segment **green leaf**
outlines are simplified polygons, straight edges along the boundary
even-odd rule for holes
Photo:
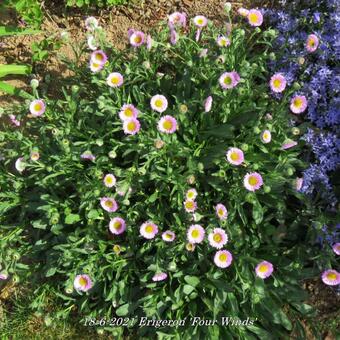
[[[119,316],[124,316],[128,315],[129,311],[129,305],[128,303],[123,305],[122,305],[117,309],[116,310],[116,315]]]
[[[47,224],[42,222],[41,220],[37,220],[33,222],[32,223],[33,228],[39,229],[46,230]]]
[[[200,283],[200,279],[198,277],[194,276],[192,276],[186,275],[184,278],[185,281],[190,285],[194,287],[195,287]]]
[[[73,224],[79,221],[80,221],[80,216],[77,214],[70,214],[66,216],[65,220],[65,224]]]
[[[262,206],[258,203],[256,203],[253,207],[252,215],[256,224],[260,224],[263,220],[263,210]]]
[[[189,285],[184,285],[183,290],[183,292],[187,295],[188,295],[195,290],[195,288]]]
[[[17,75],[25,75],[30,74],[32,70],[30,66],[24,65],[20,65],[12,64],[6,65],[0,64],[0,78],[5,77],[5,76],[14,74]]]
[[[19,89],[12,85],[5,83],[7,82],[0,81],[0,91],[4,92],[11,95],[21,97],[26,99],[30,99],[31,100],[35,98],[30,94],[23,90]]]
[[[45,275],[46,277],[50,277],[54,275],[56,273],[57,269],[58,268],[53,267],[49,269],[48,270]]]
[[[0,37],[2,36],[21,35],[27,35],[36,34],[41,32],[40,30],[28,29],[21,28],[8,26],[0,26]]]

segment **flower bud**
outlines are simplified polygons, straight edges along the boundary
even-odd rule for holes
[[[226,2],[224,5],[224,8],[227,13],[229,13],[230,12],[232,8],[232,4],[230,2]]]
[[[276,60],[276,57],[275,53],[271,52],[269,55],[269,58],[272,60]]]
[[[264,192],[266,193],[269,193],[271,191],[271,187],[270,186],[266,186],[265,184],[264,188]]]
[[[244,152],[248,151],[249,147],[248,144],[242,144],[241,146],[241,150],[246,151]]]
[[[293,135],[299,135],[300,133],[300,129],[296,127],[293,127],[291,130]]]
[[[297,82],[294,82],[293,85],[293,89],[296,90],[300,90],[301,89],[301,85]]]
[[[117,155],[115,151],[113,150],[111,150],[108,155],[109,157],[109,158],[113,159],[117,157]]]
[[[194,184],[196,180],[194,175],[190,175],[187,179],[187,183],[192,185],[193,184]]]
[[[179,109],[181,113],[187,113],[188,112],[188,108],[185,104],[181,104]]]
[[[164,145],[165,144],[164,141],[163,141],[159,139],[157,139],[156,141],[155,139],[154,145],[157,149],[161,149]]]
[[[98,146],[103,146],[104,142],[102,139],[98,139],[97,138],[96,143]]]
[[[32,79],[30,83],[30,86],[34,89],[36,89],[39,85],[39,81],[36,79]]]

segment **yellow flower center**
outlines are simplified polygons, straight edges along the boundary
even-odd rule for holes
[[[296,98],[294,101],[294,106],[298,108],[300,108],[301,107],[303,103],[301,99],[300,98]]]
[[[130,117],[134,116],[133,115],[133,110],[130,108],[126,108],[124,112],[125,116]]]
[[[221,253],[219,256],[219,260],[222,262],[226,262],[228,257],[226,253]]]
[[[100,66],[100,64],[96,63],[92,63],[92,67],[95,68],[101,67]]]
[[[254,176],[250,176],[248,180],[248,183],[252,186],[256,186],[254,185],[258,184],[258,179]]]
[[[238,153],[237,152],[233,152],[230,154],[230,158],[234,161],[238,161],[239,159],[240,158]]]
[[[232,84],[232,80],[230,76],[226,76],[224,80],[224,82],[227,86],[228,85]]]
[[[218,211],[218,215],[221,216],[225,215],[224,214],[224,212],[222,208],[221,207]]]
[[[134,39],[134,42],[138,44],[141,43],[142,39],[142,37],[138,35],[136,35]]]
[[[127,129],[130,131],[134,131],[136,127],[136,126],[135,122],[132,121],[127,124]]]
[[[108,184],[112,184],[112,182],[113,182],[111,177],[107,177],[106,180],[107,185]]]
[[[251,13],[249,16],[249,21],[252,23],[256,23],[258,20],[258,15],[255,13]]]
[[[186,208],[190,209],[194,208],[194,202],[193,201],[189,201],[185,203]]]
[[[152,233],[153,231],[153,226],[151,225],[147,225],[145,229],[145,232],[148,233]]]
[[[191,199],[194,197],[194,192],[190,191],[189,193],[188,191],[187,197]]]
[[[204,21],[203,18],[198,18],[197,21],[198,26],[199,25],[203,25]]]
[[[103,61],[104,58],[103,55],[99,54],[96,54],[96,60],[101,61]]]
[[[198,238],[200,234],[198,230],[194,229],[196,230],[194,230],[191,232],[191,236],[194,238]]]
[[[120,221],[115,221],[114,226],[113,224],[114,229],[119,230],[121,228],[122,224]]]
[[[36,111],[40,111],[42,108],[42,107],[41,103],[36,103],[34,106],[34,110]]]
[[[163,123],[163,127],[165,130],[169,130],[172,129],[173,125],[173,123],[169,120],[165,120]]]
[[[259,266],[258,271],[262,273],[269,271],[268,270],[268,266],[265,264],[263,264]]]
[[[82,276],[79,280],[79,284],[82,286],[86,286],[87,284],[87,279],[83,277]]]
[[[113,206],[113,202],[111,200],[107,200],[105,203],[106,206],[110,208],[114,207]]]
[[[327,274],[327,278],[330,280],[336,280],[337,277],[335,273],[331,272]]]
[[[166,233],[165,236],[167,239],[171,239],[172,237],[173,236],[169,233]]]
[[[163,101],[160,99],[156,99],[155,102],[155,106],[159,108],[161,108],[163,105]]]
[[[121,247],[118,245],[114,245],[113,249],[116,254],[119,254],[121,250]]]
[[[213,236],[213,240],[218,243],[220,243],[222,240],[222,236],[220,234],[216,234]]]
[[[278,88],[279,87],[281,86],[281,80],[277,79],[276,78],[273,82],[274,87]]]
[[[111,83],[115,85],[117,85],[118,84],[120,79],[119,78],[118,76],[113,76],[111,79]]]

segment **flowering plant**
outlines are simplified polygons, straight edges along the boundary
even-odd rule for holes
[[[304,265],[314,250],[304,243],[308,231],[308,215],[296,186],[296,174],[306,166],[299,158],[302,141],[298,144],[289,124],[289,108],[295,89],[285,84],[282,77],[275,77],[272,84],[282,96],[279,102],[269,95],[272,74],[267,69],[274,31],[257,28],[263,21],[261,11],[250,11],[249,25],[221,31],[204,17],[196,16],[191,24],[184,13],[176,13],[169,18],[168,28],[153,37],[131,29],[128,34],[130,48],[124,52],[113,49],[101,39],[89,42],[89,65],[68,64],[74,74],[74,85],[63,89],[64,99],[41,98],[35,87],[35,100],[22,107],[6,110],[24,124],[8,126],[0,133],[2,158],[0,178],[2,238],[0,242],[6,274],[20,280],[44,277],[39,290],[53,290],[65,303],[64,317],[75,307],[85,316],[95,318],[132,317],[187,321],[185,330],[178,327],[138,327],[129,323],[130,331],[142,336],[173,334],[190,335],[205,335],[209,329],[191,322],[196,318],[217,320],[209,331],[210,336],[227,338],[282,337],[290,331],[301,332],[298,321],[291,323],[297,313],[310,313],[310,307],[300,302],[306,297],[298,285],[299,280],[315,273]],[[98,22],[93,18],[87,20],[87,28],[95,39]],[[237,327],[222,327],[221,320],[225,316],[233,318]],[[110,328],[104,321],[105,328],[118,336],[124,333],[124,327]]]

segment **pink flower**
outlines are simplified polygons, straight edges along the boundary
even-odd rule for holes
[[[206,26],[208,22],[207,18],[201,15],[197,15],[199,16],[195,16],[193,20],[195,25],[199,28],[202,28]]]
[[[243,163],[244,161],[244,155],[242,150],[237,148],[233,148],[235,147],[231,148],[230,148],[226,154],[227,159],[229,163],[235,165],[239,165]]]
[[[224,205],[220,203],[221,204],[217,204],[215,208],[217,217],[221,220],[223,220],[227,219],[228,214],[227,209]]]
[[[0,273],[0,280],[7,280],[8,278],[8,274],[4,273]]]
[[[331,269],[327,270],[322,273],[322,280],[325,284],[333,286],[339,285],[340,283],[340,273],[335,270],[334,270]]]
[[[290,108],[292,112],[296,114],[300,114],[306,110],[308,104],[307,103],[307,99],[305,96],[301,95],[295,95],[291,100],[290,104]]]
[[[129,38],[130,44],[135,47],[138,47],[142,45],[145,41],[145,34],[143,32],[139,31],[134,31]]]
[[[208,237],[209,242],[211,246],[215,248],[220,249],[228,242],[228,237],[226,233],[223,229],[219,228],[215,228],[212,233],[209,234]]]
[[[260,137],[261,141],[266,144],[269,143],[270,143],[271,139],[271,132],[269,130],[265,130],[261,133]]]
[[[74,288],[79,291],[83,291],[85,292],[91,289],[93,285],[93,284],[89,275],[86,274],[76,275],[74,282]]]
[[[214,262],[218,268],[226,268],[230,266],[232,262],[233,258],[231,253],[229,251],[225,250],[220,250],[216,252],[214,258]]]
[[[134,118],[130,119],[127,119],[123,121],[123,129],[125,134],[134,135],[139,132],[140,128],[140,124],[139,120],[138,120]]]
[[[169,115],[166,115],[159,120],[158,125],[158,129],[159,131],[164,133],[171,134],[175,132],[178,128],[177,122],[175,118]]]
[[[103,69],[104,68],[104,64],[98,63],[91,61],[90,62],[90,70],[95,73],[96,73]]]
[[[263,22],[263,17],[262,13],[258,10],[254,9],[250,9],[248,13],[248,21],[251,26],[261,26]]]
[[[177,12],[173,12],[175,13],[170,14],[168,19],[169,27],[172,28],[177,26],[178,27],[185,27],[186,25],[186,15],[183,11],[183,13]]]
[[[240,79],[240,78],[237,72],[233,71],[234,72],[226,72],[221,75],[219,79],[219,82],[222,88],[225,89],[230,89],[234,87],[239,83]]]
[[[244,185],[246,189],[253,192],[259,189],[263,185],[263,181],[262,177],[259,173],[255,172],[251,173],[247,173],[245,177],[244,178]]]
[[[114,198],[108,197],[103,197],[102,199],[101,197],[100,203],[103,209],[107,211],[108,212],[113,212],[117,211],[118,207],[118,205]]]
[[[45,112],[46,108],[44,101],[40,99],[36,99],[38,100],[33,100],[30,104],[30,113],[31,113],[33,117],[37,117],[41,116]]]
[[[87,30],[94,31],[98,26],[98,21],[95,17],[91,16],[89,17],[87,17],[85,21],[85,26]]]
[[[265,279],[271,276],[274,269],[273,270],[273,266],[270,262],[266,261],[262,261],[256,266],[255,271],[257,276],[263,279]]]
[[[294,141],[290,140],[286,140],[281,147],[282,150],[285,150],[293,147],[297,145],[298,143]]]
[[[80,155],[81,158],[87,160],[93,161],[97,158],[90,152],[92,151],[86,151]]]
[[[172,45],[175,45],[176,44],[178,40],[178,36],[177,32],[173,29],[171,29],[170,32],[170,41]]]
[[[124,79],[122,75],[118,72],[114,72],[109,74],[106,81],[109,86],[115,88],[119,87],[123,85]]]
[[[104,51],[100,50],[98,50],[91,53],[91,62],[98,64],[103,65],[105,64],[108,58]]]
[[[103,180],[105,186],[109,188],[114,187],[116,184],[116,179],[114,175],[109,173],[110,174],[106,174]]]
[[[249,13],[249,10],[248,10],[244,8],[239,8],[238,10],[238,14],[244,17],[247,17]]]
[[[125,220],[119,217],[114,217],[116,218],[111,219],[109,225],[109,229],[112,234],[117,235],[122,234],[126,229],[126,224]]]
[[[335,254],[340,255],[340,243],[335,243],[332,247],[333,250]]]
[[[121,109],[119,113],[119,115],[120,119],[124,121],[125,120],[134,118],[135,120],[137,117],[139,112],[135,106],[131,104],[124,104]]]
[[[187,199],[184,203],[184,207],[187,212],[194,212],[197,208],[197,203],[193,200],[189,200]]]
[[[220,36],[217,38],[217,42],[218,46],[222,47],[226,47],[230,45],[231,41],[230,43],[230,39],[224,36]]]
[[[205,113],[206,112],[207,112],[211,111],[213,99],[212,100],[212,96],[208,96],[204,102]]]
[[[149,239],[153,239],[156,235],[158,232],[158,226],[152,222],[146,222],[142,224],[140,228],[140,233],[144,238]]]
[[[12,114],[10,114],[9,117],[12,123],[13,124],[18,127],[21,125],[20,121],[16,119],[16,116]]]
[[[203,241],[205,235],[205,231],[203,227],[197,224],[193,225],[191,225],[187,232],[188,241],[193,244],[200,243]]]
[[[167,278],[167,274],[163,272],[159,273],[158,273],[153,276],[152,280],[155,282],[162,281],[166,279]]]
[[[282,74],[278,73],[272,76],[270,80],[270,87],[272,91],[276,93],[280,93],[284,91],[286,87],[287,82],[285,78]]]
[[[312,34],[308,36],[306,42],[306,47],[307,51],[311,53],[316,51],[319,45],[319,40],[317,36],[314,34]]]
[[[162,233],[162,239],[166,242],[173,242],[175,238],[175,233],[169,230],[168,230]]]
[[[164,112],[167,108],[168,106],[168,102],[165,96],[157,94],[151,98],[150,103],[152,109],[160,113]]]

